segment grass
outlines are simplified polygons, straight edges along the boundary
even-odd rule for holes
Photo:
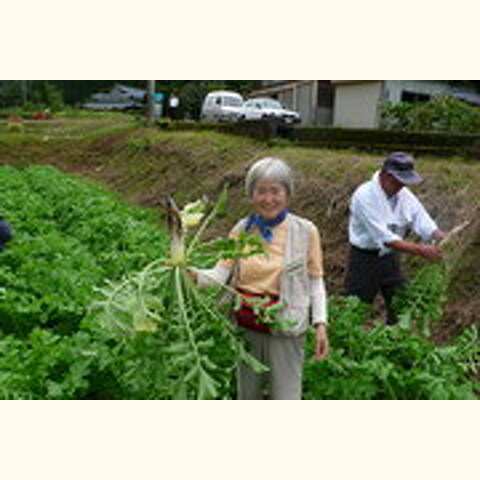
[[[97,117],[73,119],[74,118],[62,119],[53,119],[41,121],[32,120],[23,122],[24,132],[12,134],[8,132],[8,122],[0,122],[0,143],[3,145],[25,145],[52,142],[78,140],[88,141],[104,137],[122,131],[130,129],[138,124],[135,118],[127,116],[118,117],[102,116]]]

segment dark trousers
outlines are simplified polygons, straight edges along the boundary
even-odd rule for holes
[[[392,301],[395,294],[405,285],[406,281],[400,265],[400,256],[398,252],[393,252],[380,257],[377,250],[365,250],[352,246],[349,255],[348,268],[345,285],[345,291],[346,295],[358,296],[364,302],[373,304],[375,298],[379,292],[384,299],[387,311],[387,315],[386,324],[397,324],[397,318],[392,305]]]

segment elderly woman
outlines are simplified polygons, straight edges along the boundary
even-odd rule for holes
[[[253,255],[236,261],[228,260],[220,261],[214,269],[197,271],[198,284],[202,286],[229,281],[244,299],[240,309],[235,311],[234,315],[251,354],[270,369],[266,374],[258,374],[242,363],[238,368],[238,399],[262,399],[265,391],[263,381],[268,380],[269,399],[300,399],[305,336],[310,319],[315,328],[316,335],[315,358],[324,359],[328,352],[326,296],[323,278],[322,254],[318,230],[313,223],[289,212],[287,206],[293,193],[293,180],[291,168],[283,161],[275,158],[263,158],[252,165],[246,176],[246,192],[250,199],[254,213],[238,222],[231,232],[232,237],[243,231],[260,234],[264,242],[265,253]],[[288,330],[280,331],[254,313],[250,301],[252,299],[263,299],[269,305],[281,302],[279,316],[291,320]]]

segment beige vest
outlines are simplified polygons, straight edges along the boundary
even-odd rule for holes
[[[310,283],[307,266],[311,229],[315,227],[310,221],[293,214],[289,213],[287,217],[288,226],[284,264],[284,271],[281,277],[280,294],[280,301],[285,306],[279,314],[286,318],[295,320],[296,324],[292,329],[287,332],[274,332],[275,335],[297,336],[302,334],[307,330],[309,322],[310,304]],[[245,217],[235,225],[233,232],[239,232],[245,229],[247,220]],[[235,286],[236,269],[234,268],[233,280],[232,282]]]

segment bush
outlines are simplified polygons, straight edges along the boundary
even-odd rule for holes
[[[7,124],[7,131],[10,133],[23,133],[24,131],[24,126],[21,120],[17,120],[13,121],[14,120],[9,120]]]
[[[414,131],[430,131],[456,133],[480,133],[480,108],[471,106],[464,102],[448,96],[441,95],[433,97],[431,101],[419,103],[409,103],[405,102],[395,103],[388,103],[383,106],[382,113],[382,126],[387,129],[393,130]]]

